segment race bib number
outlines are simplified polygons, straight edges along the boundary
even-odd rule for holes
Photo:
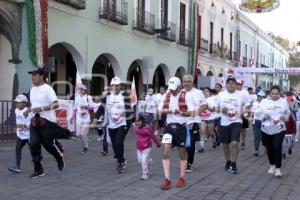
[[[171,144],[172,142],[172,135],[167,133],[163,135],[162,142],[164,144]]]

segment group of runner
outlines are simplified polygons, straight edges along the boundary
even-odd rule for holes
[[[151,140],[155,142],[158,147],[162,146],[162,162],[164,177],[160,187],[164,190],[171,188],[170,165],[170,159],[173,148],[178,150],[180,170],[176,186],[180,188],[186,185],[185,176],[186,172],[192,173],[197,142],[199,142],[199,153],[205,152],[205,145],[210,138],[213,148],[223,144],[225,162],[224,169],[233,174],[238,174],[237,161],[240,148],[245,150],[246,134],[249,124],[253,124],[254,146],[254,155],[258,156],[261,140],[266,149],[271,167],[267,172],[278,177],[282,176],[281,168],[282,156],[282,145],[288,130],[294,124],[290,122],[291,118],[292,102],[297,98],[282,97],[279,86],[273,86],[267,95],[264,90],[258,90],[255,94],[252,88],[243,88],[243,82],[232,77],[228,77],[224,89],[222,84],[217,83],[213,89],[208,87],[198,89],[194,87],[194,80],[192,75],[184,75],[182,81],[176,77],[170,78],[167,90],[160,86],[160,92],[154,96],[152,88],[148,90],[144,105],[139,109],[137,117],[130,102],[130,91],[121,91],[121,78],[115,77],[111,80],[110,89],[105,91],[104,95],[95,102],[87,93],[87,87],[82,84],[78,87],[79,93],[75,99],[74,114],[71,120],[76,120],[76,136],[81,137],[83,142],[83,148],[82,153],[89,153],[87,136],[91,123],[97,127],[99,134],[104,136],[102,155],[108,156],[108,146],[106,138],[110,138],[114,155],[117,162],[116,171],[124,174],[127,163],[124,152],[124,142],[129,129],[133,124],[133,130],[136,134],[137,155],[142,167],[142,180],[148,179],[151,160],[150,156],[151,146]],[[35,178],[44,174],[41,151],[41,144],[56,159],[60,172],[64,169],[63,149],[57,139],[68,139],[71,135],[69,131],[58,126],[49,111],[58,108],[57,98],[55,92],[45,81],[46,76],[41,68],[31,72],[33,85],[28,95],[18,95],[16,99],[17,134],[16,157],[16,166],[9,168],[10,171],[20,173],[21,150],[25,144],[29,144],[34,165],[34,171],[30,178]],[[296,113],[299,110],[295,108],[292,113]],[[91,117],[92,113],[96,113],[95,118]],[[155,137],[161,135],[160,139]],[[296,133],[296,129],[291,131]]]

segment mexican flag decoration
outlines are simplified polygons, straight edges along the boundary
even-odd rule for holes
[[[42,67],[47,63],[48,59],[48,42],[47,19],[47,0],[26,0],[27,21],[28,35],[28,40],[29,56],[33,64],[39,66],[37,67]]]

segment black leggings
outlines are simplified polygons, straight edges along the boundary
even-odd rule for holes
[[[111,139],[113,150],[119,164],[125,163],[123,162],[125,161],[124,154],[124,144],[125,138],[128,132],[128,127],[125,125],[114,129],[109,129],[109,135]]]
[[[29,146],[29,140],[27,139],[21,139],[18,137],[17,136],[16,145],[16,150],[15,148],[16,154],[16,166],[19,167],[20,167],[21,159],[22,149],[27,143]]]
[[[267,148],[267,152],[270,164],[276,166],[276,168],[281,168],[282,156],[282,145],[285,135],[285,131],[283,131],[281,132],[273,135],[269,135],[263,132],[262,133],[262,144]]]

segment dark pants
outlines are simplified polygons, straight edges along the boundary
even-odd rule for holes
[[[46,119],[35,116],[32,120],[32,122],[30,128],[30,147],[33,160],[34,164],[34,170],[36,171],[40,170],[44,170],[43,169],[41,162],[42,158],[41,145],[43,145],[46,150],[58,161],[62,159],[62,153],[59,149],[55,144],[55,139],[58,138],[60,139],[65,138],[65,139],[69,138],[70,134],[70,132],[54,123],[47,120]]]
[[[193,123],[191,128],[190,129],[191,146],[186,148],[187,154],[187,163],[192,165],[194,161],[195,149],[195,145],[197,140],[198,142],[200,138],[199,128],[199,124],[197,123]]]
[[[15,147],[16,155],[16,167],[20,167],[21,159],[22,149],[27,143],[29,146],[29,140],[27,139],[23,139],[25,140],[18,138],[20,137],[17,137],[16,142],[16,149]]]
[[[257,150],[258,152],[260,144],[262,136],[261,129],[261,121],[257,121],[257,119],[253,125],[254,140],[254,144],[255,150]]]
[[[125,125],[115,129],[108,129],[109,131],[109,135],[111,139],[113,150],[119,164],[125,163],[124,162],[125,160],[124,155],[124,144],[125,138],[128,132],[128,127]]]
[[[108,147],[107,138],[107,134],[106,127],[102,127],[101,129],[97,129],[98,133],[100,137],[103,136],[102,145],[103,151],[107,153],[108,153]]]
[[[282,145],[285,135],[285,131],[283,131],[279,133],[274,135],[269,135],[263,132],[262,133],[262,141],[263,145],[267,148],[267,152],[270,164],[276,166],[276,168],[280,168],[281,167],[282,157]]]

